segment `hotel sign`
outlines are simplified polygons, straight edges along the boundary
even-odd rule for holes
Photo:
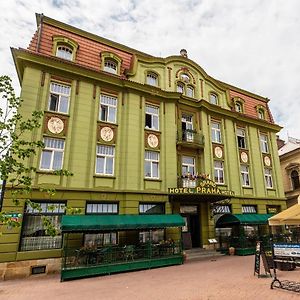
[[[198,186],[192,187],[184,187],[168,188],[168,192],[171,194],[190,194],[209,195],[221,195],[234,196],[234,191],[228,190],[222,190],[216,186],[216,183],[211,180],[207,179],[200,182],[199,182]]]

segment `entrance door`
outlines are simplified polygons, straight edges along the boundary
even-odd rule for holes
[[[186,225],[183,227],[182,232],[184,249],[188,249],[192,248],[199,247],[201,246],[200,241],[200,226],[199,217],[198,206],[181,206],[180,208],[181,214],[185,220]]]

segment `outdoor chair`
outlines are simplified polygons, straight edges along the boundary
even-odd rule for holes
[[[134,260],[134,246],[132,245],[127,245],[125,246],[124,247],[124,256],[126,261],[130,260],[128,259]]]

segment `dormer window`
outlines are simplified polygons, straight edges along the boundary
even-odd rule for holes
[[[120,75],[121,71],[121,68],[122,60],[119,56],[115,54],[110,52],[104,51],[105,52],[101,52],[100,57],[101,55],[101,62],[102,70],[109,73],[113,74]]]
[[[117,74],[117,64],[114,60],[110,59],[105,59],[104,66],[104,71],[114,74]]]
[[[52,54],[60,58],[71,61],[75,61],[76,53],[79,46],[77,42],[69,38],[68,38],[61,36],[53,36],[53,47]]]
[[[265,119],[265,115],[264,110],[260,108],[259,110],[258,108],[258,118],[264,120]]]
[[[218,96],[216,94],[212,93],[211,93],[209,97],[210,101],[211,104],[218,105]]]
[[[56,56],[67,60],[71,60],[72,62],[72,58],[73,50],[69,47],[62,45],[57,47]]]
[[[153,73],[154,72],[151,72],[147,73],[146,79],[146,83],[153,86],[158,86],[158,78],[157,74]]]
[[[237,101],[235,103],[235,111],[241,113],[243,112],[243,107],[241,102]]]

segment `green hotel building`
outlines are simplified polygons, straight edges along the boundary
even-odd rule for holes
[[[152,230],[139,229],[119,232],[113,228],[104,232],[71,235],[72,244],[80,246],[95,243],[99,246],[135,244],[150,241],[156,242],[177,240],[181,235],[184,249],[196,248],[229,247],[218,238],[233,236],[232,225],[239,224],[245,238],[248,232],[259,234],[259,225],[266,224],[267,217],[286,208],[275,135],[282,128],[274,123],[266,98],[212,78],[195,62],[189,59],[186,50],[182,49],[180,54],[164,58],[155,57],[42,15],[37,14],[37,28],[27,49],[11,49],[21,86],[21,97],[25,100],[20,113],[28,118],[33,110],[44,111],[42,126],[34,131],[28,139],[44,140],[45,148],[27,163],[37,168],[30,200],[41,204],[42,211],[38,212],[27,206],[21,198],[19,206],[15,206],[10,198],[9,186],[3,204],[3,211],[20,215],[21,227],[12,229],[3,228],[0,240],[0,268],[3,279],[31,272],[34,266],[45,265],[48,273],[59,269],[63,241],[61,233],[54,237],[46,236],[41,221],[43,215],[48,215],[53,224],[60,228],[66,206],[82,209],[78,222],[84,224],[86,216],[108,217],[137,216],[139,220],[150,215],[181,215],[185,223],[180,228],[158,226]],[[53,174],[53,170],[66,169],[73,173],[72,178]],[[51,196],[39,190],[45,187],[56,188],[56,194]],[[210,243],[214,238],[219,242],[216,246]],[[50,209],[51,204],[55,204],[56,209]]]

